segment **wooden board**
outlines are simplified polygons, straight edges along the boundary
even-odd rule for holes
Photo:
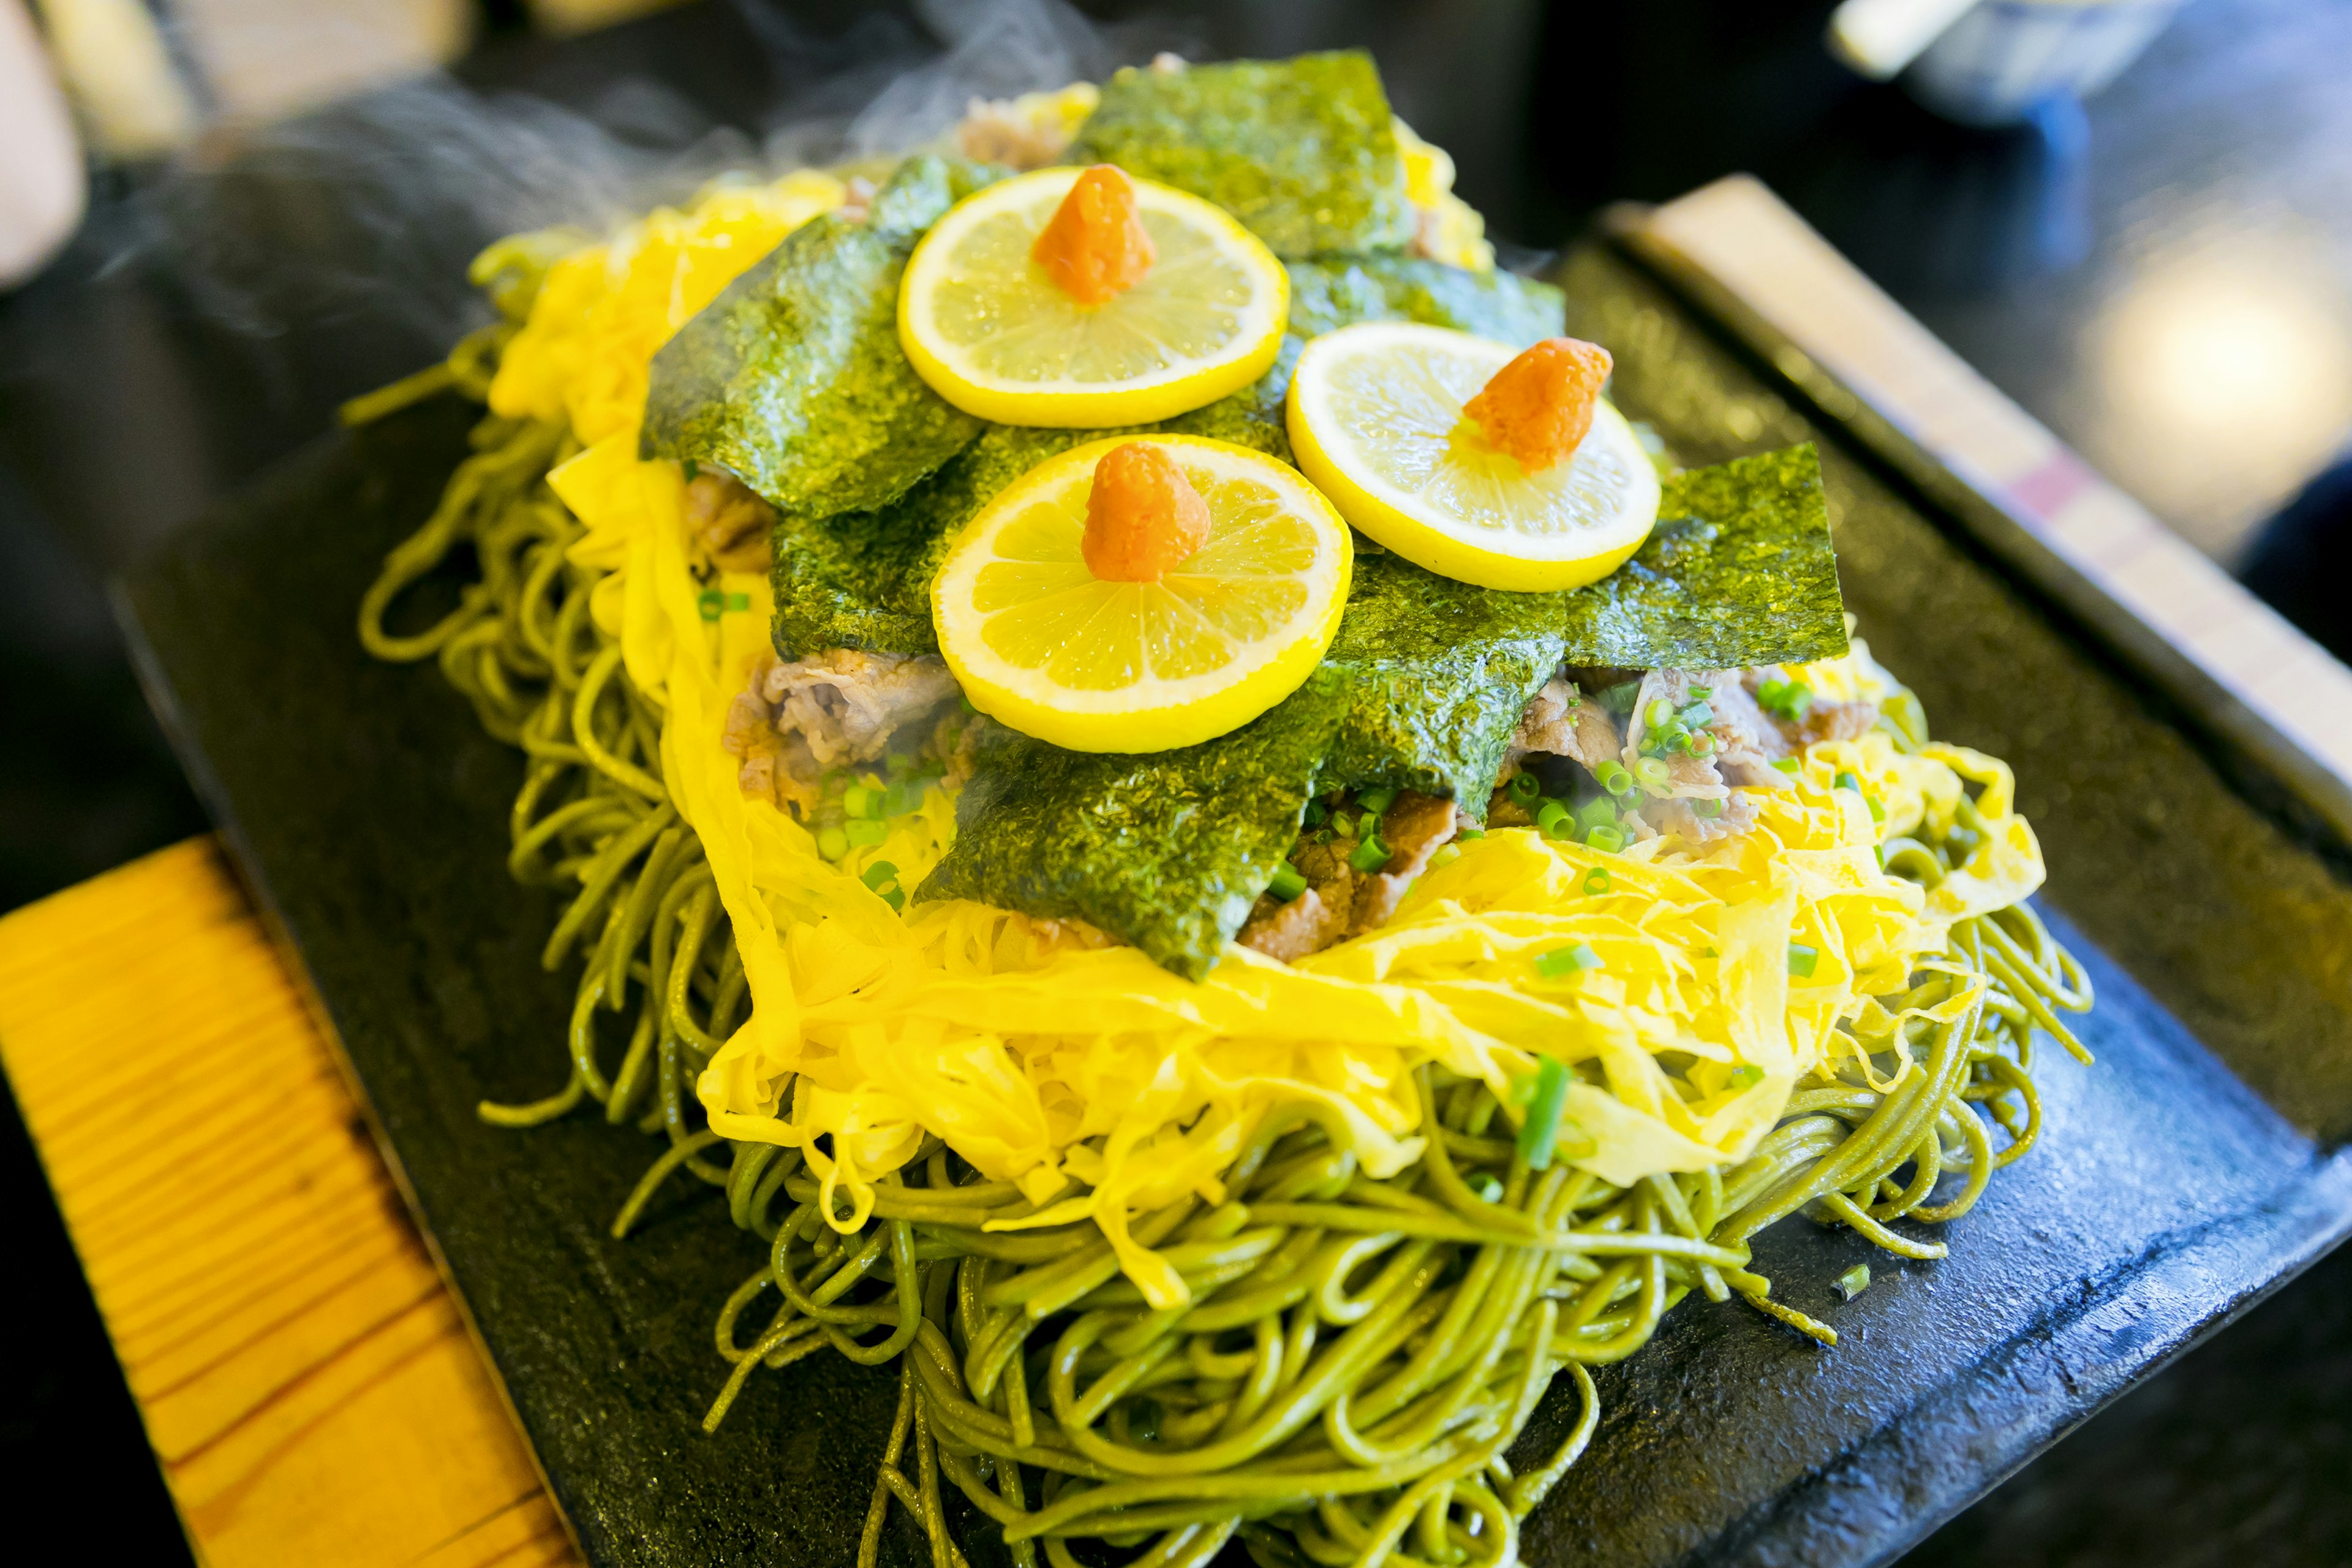
[[[0,919],[0,1052],[192,1542],[211,1568],[306,1563],[523,1568],[580,1561],[504,1401],[378,1157],[329,1045],[210,837],[174,847]]]

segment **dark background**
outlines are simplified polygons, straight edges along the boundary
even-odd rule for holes
[[[1090,74],[1165,47],[1204,57],[1364,45],[1378,56],[1400,113],[1457,158],[1460,188],[1511,257],[1559,246],[1611,199],[1664,200],[1734,169],[1760,174],[1888,290],[2044,423],[2326,643],[2345,652],[2352,390],[2352,5],[2344,0],[2194,0],[2145,58],[2086,110],[2057,108],[2014,132],[1965,132],[1842,70],[1819,47],[1826,3],[1541,5],[1532,0],[1297,0],[1286,5],[1087,5],[1102,32],[1027,16],[1037,47]],[[798,144],[822,150],[892,76],[987,34],[971,9],[711,2],[562,43],[529,34],[517,5],[486,5],[483,38],[455,74],[499,100],[488,115],[454,89],[389,93],[201,148],[185,168],[102,172],[86,231],[48,272],[0,302],[0,910],[194,833],[205,824],[138,696],[100,584],[150,543],[328,425],[334,403],[428,361],[467,319],[462,265],[483,238],[560,216],[595,217],[774,144],[781,124],[827,121]],[[2150,1383],[1946,1527],[1906,1561],[1924,1564],[2352,1564],[2352,1252],[2347,1250]],[[123,1557],[185,1561],[185,1548],[12,1100],[0,1109],[0,1205],[19,1241],[4,1292],[13,1366],[0,1381],[0,1498],[105,1519]]]

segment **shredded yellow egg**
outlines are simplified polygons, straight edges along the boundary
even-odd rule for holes
[[[1519,828],[1492,832],[1420,879],[1386,926],[1290,966],[1233,944],[1205,983],[1180,980],[1130,948],[1081,949],[1026,918],[967,902],[911,904],[902,917],[860,879],[867,865],[887,858],[910,889],[934,867],[953,835],[953,802],[940,787],[881,844],[827,862],[810,831],[766,800],[746,797],[719,740],[727,708],[765,651],[771,602],[764,576],[729,574],[716,620],[688,563],[678,466],[637,459],[635,422],[650,353],[738,256],[695,241],[755,204],[729,196],[561,262],[498,380],[513,407],[568,419],[589,447],[549,476],[555,492],[587,527],[573,559],[606,571],[593,604],[640,691],[664,707],[663,773],[678,810],[700,837],[740,952],[755,1010],[711,1061],[698,1088],[712,1128],[727,1137],[798,1146],[824,1183],[826,1213],[845,1230],[864,1224],[882,1181],[934,1133],[990,1178],[1013,1182],[1039,1207],[1024,1226],[1092,1218],[1155,1308],[1188,1299],[1176,1270],[1128,1233],[1129,1217],[1194,1192],[1221,1202],[1220,1179],[1257,1120],[1275,1106],[1307,1106],[1375,1178],[1396,1173],[1423,1152],[1413,1070],[1431,1061],[1507,1092],[1546,1054],[1572,1068],[1561,1157],[1613,1183],[1738,1162],[1774,1126],[1798,1078],[1851,1047],[1841,1024],[1865,1019],[1943,947],[1953,921],[2021,900],[2042,882],[2042,857],[2002,763],[1948,745],[1906,753],[1884,731],[1809,748],[1788,788],[1761,791],[1756,827],[1700,852],[1659,838],[1612,855]],[[1973,786],[1988,835],[1932,893],[1882,869],[1876,847],[1926,825],[1947,826]],[[1824,697],[1887,697],[1896,689],[1858,641],[1848,655],[1796,672]],[[777,195],[736,234],[769,232],[801,209]],[[1554,974],[1538,958],[1581,943],[1601,962]],[[816,208],[828,195],[813,179],[771,186]]]
[[[575,249],[550,267],[526,324],[505,346],[490,392],[490,405],[499,415],[567,422],[586,445],[638,428],[653,353],[724,288],[800,225],[843,202],[845,186],[829,174],[803,170],[766,184],[721,185],[709,190],[687,212],[660,207],[606,241]],[[475,265],[478,282],[499,264],[496,247]]]

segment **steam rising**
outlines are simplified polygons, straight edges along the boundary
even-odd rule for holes
[[[1186,42],[1150,24],[1102,29],[1059,0],[917,0],[921,32],[897,17],[870,16],[838,38],[814,37],[755,0],[739,0],[738,18],[767,52],[777,99],[759,117],[759,136],[714,126],[702,110],[649,78],[625,80],[582,111],[515,93],[486,96],[441,75],[268,126],[218,131],[139,200],[135,237],[120,259],[158,273],[214,325],[278,345],[272,379],[329,380],[328,395],[343,396],[435,357],[488,311],[464,278],[467,261],[490,239],[520,230],[567,224],[593,236],[723,174],[774,175],[794,166],[869,158],[929,142],[950,130],[971,100],[1059,87]]]

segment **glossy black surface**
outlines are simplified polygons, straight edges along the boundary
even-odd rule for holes
[[[1885,1562],[2058,1434],[2305,1261],[2352,1220],[2352,1163],[2327,1161],[2306,1130],[2352,1120],[2352,1001],[2341,987],[2352,895],[2310,852],[2232,793],[2164,719],[2162,695],[2137,692],[2028,595],[2002,581],[1644,275],[1597,247],[1570,260],[1571,326],[1617,351],[1621,401],[1694,462],[1813,436],[1822,439],[1848,597],[1882,657],[1918,685],[1942,733],[2010,757],[2054,868],[2046,908],[2091,965],[2103,996],[2085,1034],[2101,1064],[2042,1056],[2046,1142],[1952,1228],[1949,1261],[1906,1266],[1871,1256],[1876,1283],[1852,1305],[1834,1305],[1827,1283],[1870,1248],[1798,1221],[1765,1239],[1760,1263],[1793,1303],[1835,1321],[1847,1342],[1828,1355],[1739,1307],[1685,1304],[1646,1352],[1600,1375],[1606,1413],[1596,1446],[1528,1527],[1534,1564]],[[352,607],[383,548],[424,515],[461,445],[463,410],[436,405],[366,438],[317,446],[172,546],[131,582],[126,599],[150,682],[195,775],[332,1016],[394,1154],[593,1561],[846,1563],[889,1413],[890,1380],[822,1356],[756,1383],[716,1439],[697,1426],[721,1369],[708,1343],[711,1314],[758,1258],[709,1194],[673,1190],[638,1237],[617,1244],[604,1230],[650,1151],[639,1136],[580,1118],[523,1134],[480,1125],[475,1101],[542,1094],[560,1082],[568,984],[535,964],[551,904],[502,874],[505,803],[520,772],[432,670],[373,665],[352,640]],[[1539,1413],[1530,1451],[1573,1417],[1565,1384]]]

